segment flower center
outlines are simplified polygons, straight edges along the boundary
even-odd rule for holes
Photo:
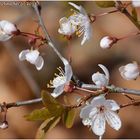
[[[97,107],[99,112],[100,113],[104,113],[105,109],[106,111],[105,106],[102,105],[102,106]]]
[[[46,85],[50,88],[55,88],[66,83],[66,75],[65,77],[64,72],[62,68],[60,67],[56,69],[60,70],[59,71],[59,74],[58,74],[55,73],[55,77],[56,76],[52,81],[51,79],[50,84]]]

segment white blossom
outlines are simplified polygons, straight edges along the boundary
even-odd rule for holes
[[[79,11],[73,10],[74,12],[71,16],[67,18],[65,17],[61,18],[59,22],[60,22],[60,27],[58,31],[60,33],[66,35],[72,35],[74,32],[79,37],[83,35],[83,40],[82,38],[81,45],[82,45],[88,40],[91,38],[92,34],[92,29],[88,15],[85,10],[82,6],[79,6],[71,2],[69,2],[70,5],[74,7],[74,8],[78,10]]]
[[[113,37],[107,36],[106,36],[102,38],[100,42],[100,46],[101,48],[106,49],[112,47],[113,44],[117,42],[117,39]]]
[[[6,121],[0,124],[0,129],[4,129],[8,128],[8,122]]]
[[[53,93],[51,95],[56,98],[57,97],[62,94],[65,88],[65,86],[69,84],[71,80],[71,78],[73,74],[72,69],[69,63],[66,59],[61,60],[63,61],[65,67],[65,71],[62,71],[64,70],[60,67],[58,68],[59,72],[59,74],[55,74],[56,77],[51,81],[50,82],[50,86],[48,83],[48,87],[50,88],[54,88]]]
[[[134,63],[130,63],[124,66],[121,66],[119,69],[121,76],[126,80],[133,80],[137,79],[137,78],[140,74],[140,70],[138,65],[135,61]]]
[[[42,56],[39,56],[40,52],[37,50],[32,50],[26,49],[28,50],[23,50],[19,55],[19,60],[21,61],[26,60],[32,64],[34,64],[36,66],[37,70],[41,70],[44,64],[44,60],[43,60]]]
[[[69,19],[65,17],[64,17],[59,20],[60,28],[58,30],[59,33],[65,35],[70,36],[76,31],[76,27],[72,25]]]
[[[98,66],[102,69],[105,74],[103,74],[99,72],[94,73],[92,76],[92,80],[95,84],[96,85],[99,87],[107,86],[109,83],[109,72],[107,68],[103,65],[102,64],[98,64]]]
[[[99,136],[102,136],[105,132],[106,121],[113,129],[118,130],[121,128],[121,121],[118,115],[115,111],[119,110],[120,108],[118,104],[113,100],[106,100],[104,96],[102,95],[99,96],[94,98],[93,98],[90,104],[85,106],[85,107],[81,109],[80,116],[83,120],[82,119],[83,124],[87,126],[91,126],[93,133],[94,133]]]
[[[12,37],[13,37],[14,34],[12,33],[14,32],[18,31],[17,30],[16,26],[12,23],[8,21],[4,20],[1,20],[0,23],[0,41],[6,41],[10,39]]]
[[[140,7],[140,0],[132,0],[132,3],[133,7]]]

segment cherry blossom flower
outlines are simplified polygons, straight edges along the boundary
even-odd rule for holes
[[[135,61],[134,63],[130,63],[124,66],[121,66],[119,69],[121,76],[126,80],[136,80],[137,78],[140,74],[140,70],[138,65]]]
[[[21,61],[26,60],[32,64],[34,64],[36,66],[37,70],[41,70],[44,64],[44,60],[43,60],[42,56],[39,56],[40,52],[37,50],[32,50],[26,49],[28,50],[23,50],[19,55],[19,60]]]
[[[140,7],[140,1],[138,0],[132,0],[132,3],[133,7]]]
[[[1,20],[0,23],[0,41],[6,41],[13,37],[14,34],[13,33],[18,31],[16,27],[13,23],[10,22],[5,20]]]
[[[60,28],[58,30],[59,33],[65,35],[70,36],[76,31],[76,27],[72,25],[69,19],[65,17],[64,17],[59,20]]]
[[[65,35],[71,35],[76,32],[76,35],[79,37],[83,35],[83,40],[82,38],[81,45],[82,45],[88,40],[91,38],[92,34],[92,28],[91,26],[89,17],[85,10],[82,6],[79,6],[71,2],[69,2],[70,5],[74,7],[74,8],[78,10],[79,11],[72,10],[75,12],[68,18],[64,17],[60,19],[59,24],[60,22],[60,30],[59,28],[58,32]]]
[[[106,36],[102,38],[100,42],[100,47],[104,49],[111,48],[113,44],[117,42],[117,38],[108,36]]]
[[[65,90],[65,86],[68,90],[67,86],[69,85],[73,74],[72,69],[69,63],[66,59],[61,60],[63,61],[65,67],[65,71],[62,71],[64,70],[60,67],[58,68],[59,72],[59,74],[55,74],[56,77],[51,81],[50,80],[50,84],[48,84],[49,89],[50,88],[54,88],[53,93],[51,95],[56,98],[57,97],[62,94]],[[71,90],[70,88],[69,90]]]
[[[95,84],[96,85],[99,87],[107,86],[109,83],[109,72],[107,68],[103,65],[102,64],[98,64],[98,66],[102,69],[105,74],[103,74],[99,72],[94,73],[92,76],[92,80]]]
[[[115,111],[119,110],[120,108],[118,104],[113,100],[106,100],[104,96],[105,95],[100,95],[100,96],[93,98],[90,104],[85,106],[85,107],[81,109],[80,116],[83,120],[82,121],[85,126],[91,126],[92,132],[101,137],[105,132],[106,121],[113,129],[118,130],[121,128],[121,121],[118,115]]]

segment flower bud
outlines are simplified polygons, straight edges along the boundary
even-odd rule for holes
[[[109,73],[108,69],[104,66],[100,64],[98,66],[103,70],[105,74],[104,74],[97,72],[92,75],[92,80],[95,84],[96,85],[99,87],[107,86],[109,83]]]
[[[117,42],[119,40],[117,38],[108,36],[106,36],[102,38],[100,42],[100,47],[104,49],[111,48],[113,44]]]
[[[4,122],[0,124],[0,128],[3,129],[4,129],[8,128],[8,123],[9,122],[5,121]]]
[[[15,32],[19,32],[19,31],[14,24],[10,22],[5,20],[1,20],[0,23],[0,41],[6,41],[10,39],[14,34]]]
[[[119,69],[121,76],[126,80],[136,80],[140,73],[140,71],[137,63],[135,61],[134,63],[130,63],[124,66],[121,66]]]

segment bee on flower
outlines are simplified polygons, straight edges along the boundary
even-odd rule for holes
[[[51,81],[50,80],[50,84],[46,85],[50,88],[54,88],[53,93],[51,95],[56,98],[57,97],[61,95],[64,91],[67,92],[72,92],[73,88],[73,87],[70,83],[71,79],[73,74],[72,69],[69,63],[66,59],[63,59],[63,62],[65,67],[64,69],[66,70],[62,71],[64,70],[60,67],[58,68],[59,72],[59,74],[55,74],[56,77]]]
[[[68,3],[76,9],[78,10],[73,10],[74,12],[71,16],[67,18],[65,17],[61,18],[59,22],[60,24],[60,28],[58,30],[59,33],[67,36],[71,36],[72,34],[76,33],[77,36],[80,37],[83,35],[83,40],[82,38],[81,45],[82,45],[88,40],[91,38],[92,34],[92,29],[89,17],[85,10],[82,6],[79,6],[71,2]]]

